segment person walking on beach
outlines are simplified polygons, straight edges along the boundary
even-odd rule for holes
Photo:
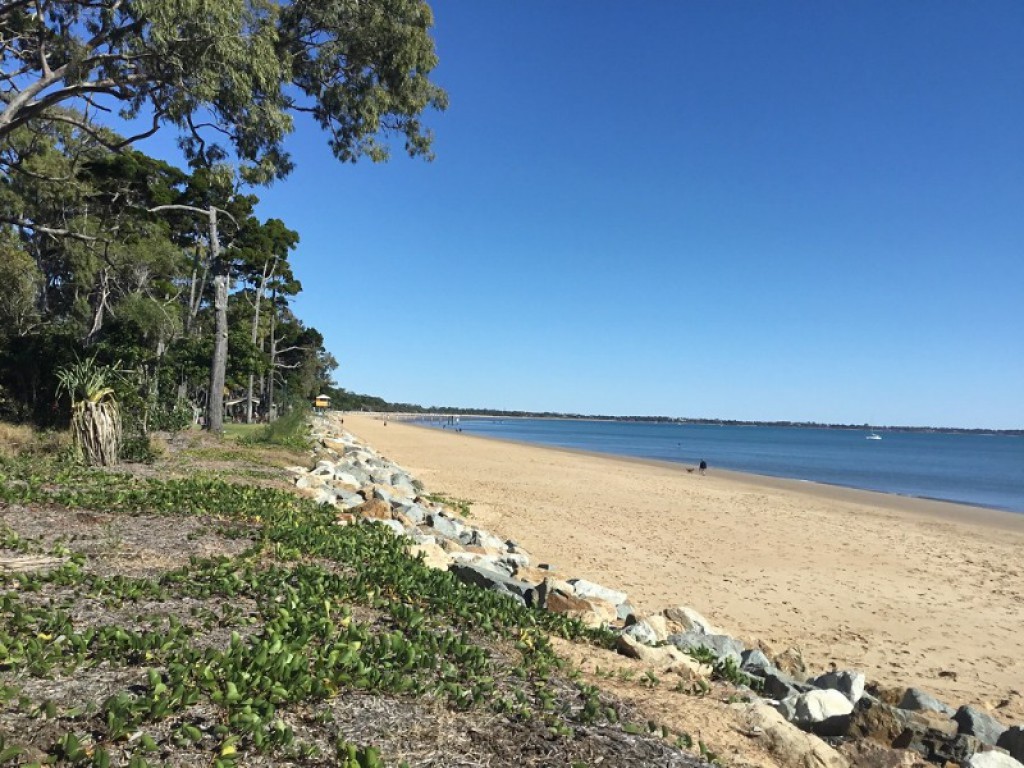
[[[699,472],[702,476],[706,473],[707,466],[707,462],[702,459],[699,464]]]

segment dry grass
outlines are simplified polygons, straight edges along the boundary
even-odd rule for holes
[[[11,458],[21,455],[36,456],[56,454],[66,449],[70,444],[70,436],[69,432],[47,431],[41,432],[29,426],[11,424],[0,421],[0,458]]]

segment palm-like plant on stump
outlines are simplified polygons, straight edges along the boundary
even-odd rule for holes
[[[90,465],[112,465],[118,462],[122,436],[122,428],[120,410],[112,385],[117,373],[115,368],[97,364],[93,357],[78,361],[58,371],[58,397],[63,390],[67,392],[71,401],[71,428],[74,447],[78,457]]]

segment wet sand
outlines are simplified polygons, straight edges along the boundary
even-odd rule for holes
[[[346,413],[344,427],[420,478],[430,491],[471,501],[472,523],[521,543],[537,562],[554,563],[562,575],[585,578],[626,591],[637,608],[648,612],[679,604],[691,605],[727,631],[748,641],[761,640],[777,650],[799,647],[811,671],[825,671],[830,664],[861,670],[883,685],[922,686],[954,706],[965,703],[996,710],[992,713],[1007,724],[1024,720],[1024,658],[1018,652],[1024,619],[1024,515],[953,504],[710,469],[705,477],[672,463],[619,458],[501,441]]]

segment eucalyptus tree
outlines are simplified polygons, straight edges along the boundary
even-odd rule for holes
[[[133,151],[113,155],[76,129],[63,125],[48,130],[32,126],[13,132],[0,151],[0,170],[7,174],[0,188],[0,226],[7,225],[33,259],[46,280],[39,302],[49,316],[70,319],[82,328],[80,341],[88,345],[96,338],[116,296],[146,291],[152,274],[175,269],[166,263],[177,258],[165,224],[139,214],[141,209],[174,195],[185,175],[170,166]]]
[[[258,346],[262,338],[261,309],[268,306],[263,302],[269,284],[291,283],[297,293],[300,288],[292,273],[287,254],[296,247],[299,239],[298,233],[287,228],[281,219],[270,219],[261,224],[254,216],[244,224],[237,244],[236,257],[239,277],[253,288],[243,294],[251,293],[251,335],[249,342],[254,347]],[[249,372],[247,386],[246,421],[250,424],[253,420],[254,388],[256,369]],[[271,302],[269,308],[272,313],[276,309]]]
[[[282,145],[297,113],[309,114],[329,136],[329,145],[339,160],[386,159],[390,149],[384,135],[402,136],[409,155],[430,155],[431,136],[420,118],[426,109],[446,107],[446,94],[428,79],[437,61],[431,34],[432,14],[424,0],[130,0],[8,0],[0,6],[0,138],[32,122],[70,123],[112,149],[122,148],[170,124],[179,134],[188,157],[213,166],[234,154],[247,181],[261,183],[286,175],[292,164]],[[145,129],[130,138],[113,137],[96,128],[111,110],[147,121]]]
[[[8,335],[24,337],[39,327],[43,320],[38,301],[43,281],[43,275],[33,259],[13,233],[0,231],[0,285],[3,289],[0,293],[0,339]]]

